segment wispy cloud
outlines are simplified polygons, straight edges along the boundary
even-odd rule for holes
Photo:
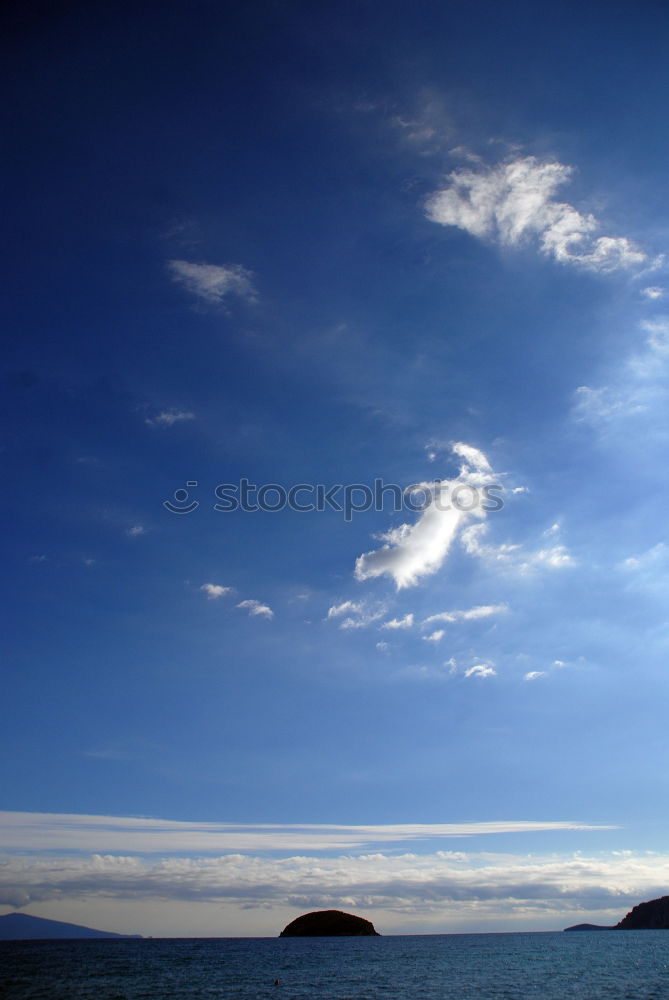
[[[409,629],[413,627],[414,623],[414,613],[409,613],[404,616],[405,617],[392,619],[384,623],[381,627],[383,629],[393,630],[404,629]]]
[[[50,850],[160,853],[236,851],[347,850],[361,850],[384,844],[418,843],[435,839],[486,835],[610,829],[611,827],[571,821],[535,821],[519,820],[431,824],[332,825],[326,824],[244,824],[178,821],[151,818],[0,811],[0,826],[3,849],[8,850]]]
[[[381,536],[384,545],[379,549],[362,554],[356,561],[355,575],[360,581],[388,574],[393,578],[398,590],[415,584],[422,578],[433,574],[441,567],[460,528],[472,517],[484,518],[486,510],[479,504],[469,510],[455,503],[445,502],[445,497],[453,497],[456,489],[469,489],[475,492],[494,483],[494,475],[485,454],[471,446],[460,442],[452,445],[452,452],[462,460],[458,477],[452,480],[421,484],[430,491],[432,498],[414,525],[403,524]]]
[[[365,601],[354,601],[348,600],[330,607],[327,614],[327,620],[340,619],[339,628],[343,630],[355,629],[367,627],[382,618],[386,613],[386,605],[382,603],[369,604]]]
[[[209,600],[214,600],[224,596],[232,594],[235,591],[231,587],[210,583],[201,584],[200,590],[204,592]]]
[[[433,631],[431,634],[423,637],[425,641],[436,643],[440,642],[445,634],[445,630],[441,629]]]
[[[556,671],[562,670],[568,666],[567,662],[557,659],[556,659],[547,667],[541,670],[533,670],[526,673],[523,677],[523,681],[533,681],[546,676]]]
[[[557,544],[532,551],[525,550],[519,544],[503,543],[499,545],[492,545],[485,541],[488,529],[488,524],[474,524],[464,529],[461,536],[461,543],[466,552],[492,564],[507,568],[521,574],[540,569],[557,570],[569,568],[575,566],[575,560],[564,544]]]
[[[464,610],[447,611],[431,615],[425,619],[422,624],[426,626],[439,622],[450,623],[456,623],[481,619],[493,616],[507,613],[509,609],[507,604],[500,604],[496,605],[482,605]]]
[[[32,902],[97,898],[213,901],[303,909],[359,906],[405,915],[456,913],[459,921],[471,906],[480,916],[559,914],[577,911],[611,912],[619,918],[640,899],[662,895],[669,880],[669,855],[627,851],[590,855],[580,852],[549,855],[439,849],[424,853],[379,849],[314,856],[297,855],[277,856],[265,851],[275,840],[279,828],[250,828],[245,843],[241,831],[233,836],[242,849],[216,848],[205,856],[193,856],[192,830],[180,830],[165,852],[165,831],[153,820],[112,820],[113,834],[107,830],[109,818],[25,816],[9,827],[15,854],[6,854],[0,867],[0,903],[20,907]],[[472,834],[594,828],[561,823],[468,824],[454,832],[456,836]],[[394,839],[401,831],[411,840],[426,833],[431,840],[438,827],[352,827],[376,838],[385,831]],[[312,845],[297,850],[336,850],[336,841],[316,835],[328,828],[305,828],[301,839],[292,827],[294,841]],[[90,854],[72,853],[71,847],[88,852],[91,840],[108,845]],[[130,845],[137,834],[148,847],[148,853]],[[251,847],[253,830],[259,834],[259,848]],[[42,852],[25,858],[21,850]],[[335,835],[348,828],[330,828]],[[63,845],[67,853],[55,854]],[[21,844],[18,833],[28,838]]]
[[[241,609],[248,610],[249,615],[252,616],[264,617],[271,620],[274,616],[274,611],[267,605],[255,599],[247,599],[238,603],[237,607]]]
[[[253,274],[241,265],[235,264],[219,265],[189,262],[184,260],[170,260],[167,265],[174,281],[181,284],[200,300],[210,304],[221,304],[226,297],[233,296],[253,302],[257,297],[253,281]]]
[[[573,396],[572,417],[579,422],[585,422],[609,431],[618,424],[628,434],[627,420],[631,417],[642,417],[647,413],[647,422],[653,422],[652,430],[662,429],[664,422],[656,420],[654,413],[658,405],[666,406],[666,380],[669,357],[669,316],[660,315],[650,319],[642,320],[638,326],[645,336],[644,342],[611,373],[607,384],[596,387],[584,385],[577,388]]]
[[[600,273],[639,267],[646,261],[646,254],[625,237],[594,236],[601,225],[591,213],[584,214],[568,203],[556,200],[555,193],[571,179],[573,168],[555,161],[542,161],[532,156],[518,158],[493,166],[457,169],[449,175],[448,184],[429,198],[425,206],[428,219],[445,226],[455,226],[477,237],[490,240],[505,246],[516,247],[532,241],[538,243],[541,252],[557,261],[577,265]]]
[[[150,426],[163,427],[170,427],[175,424],[195,420],[195,415],[191,412],[172,409],[159,412],[155,417],[145,419],[146,424]]]
[[[465,678],[476,677],[490,677],[496,675],[496,671],[491,663],[485,663],[481,664],[477,664],[465,670],[464,674]]]
[[[144,526],[140,524],[136,524],[126,529],[125,534],[130,537],[139,537],[145,534],[146,530]]]

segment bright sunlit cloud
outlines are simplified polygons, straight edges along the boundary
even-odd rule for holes
[[[557,200],[555,195],[571,178],[574,169],[555,161],[541,161],[531,155],[490,167],[462,168],[451,172],[447,186],[433,194],[426,203],[426,214],[430,220],[445,226],[455,226],[475,236],[513,247],[535,240],[544,254],[560,262],[574,264],[594,271],[607,272],[638,267],[646,261],[646,254],[625,237],[595,236],[600,224],[591,213],[584,214],[571,205]]]
[[[419,484],[429,491],[432,498],[414,525],[403,524],[382,535],[381,540],[385,543],[381,548],[359,556],[355,565],[355,577],[361,581],[385,575],[392,577],[398,590],[415,585],[424,577],[432,575],[440,569],[446,558],[452,543],[463,525],[472,517],[483,518],[487,516],[486,507],[482,501],[484,488],[495,484],[494,474],[486,457],[480,450],[459,441],[452,446],[452,453],[462,459],[458,477],[450,480]],[[465,502],[461,505],[454,499],[466,493]],[[469,506],[475,496],[476,502]]]

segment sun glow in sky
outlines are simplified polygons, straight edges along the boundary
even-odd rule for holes
[[[658,3],[492,3],[261,0],[238,6],[209,2],[47,5],[29,0],[8,13],[4,49],[5,216],[2,457],[7,541],[2,742],[6,764],[0,799],[0,913],[11,910],[144,935],[274,935],[299,912],[322,907],[357,911],[384,933],[558,928],[581,921],[616,922],[635,902],[669,892],[666,708],[669,642],[667,500],[669,332],[666,181],[669,12]]]

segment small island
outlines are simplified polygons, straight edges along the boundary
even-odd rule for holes
[[[357,936],[380,936],[370,921],[363,918],[336,910],[324,910],[311,912],[300,916],[289,923],[283,930],[279,936],[284,937]]]

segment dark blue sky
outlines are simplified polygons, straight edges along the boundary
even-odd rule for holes
[[[10,765],[2,789],[8,868],[0,905],[90,924],[124,922],[137,933],[209,933],[224,897],[228,933],[269,933],[298,903],[376,906],[394,930],[427,930],[562,926],[587,912],[600,924],[666,882],[666,598],[666,374],[669,328],[666,312],[667,10],[662,3],[564,3],[547,10],[530,3],[286,3],[13,4],[5,14],[3,123],[5,247],[2,458],[7,546],[3,748]],[[502,491],[503,510],[367,512],[215,511],[216,486],[245,478],[258,485],[435,484]],[[169,865],[183,855],[195,867],[212,853],[243,857],[242,869],[208,871],[221,893],[181,896]],[[406,899],[394,863],[405,848],[430,889]],[[139,875],[96,875],[93,853],[138,857]],[[296,861],[284,886],[282,860],[297,852],[333,865],[316,887]],[[297,823],[361,828],[341,841],[320,831],[306,844],[290,832]],[[145,878],[176,907],[168,921],[159,904],[128,902]],[[269,911],[244,911],[264,878],[282,885]],[[240,840],[203,841],[202,824],[248,824]],[[136,819],[187,824],[168,833],[148,849]],[[52,850],[65,850],[81,899],[48,863]],[[370,850],[379,857],[378,892],[356,867]],[[188,484],[192,514],[171,514],[163,505]],[[100,841],[66,817],[99,816]],[[473,907],[483,884],[496,887],[482,911]],[[18,848],[38,851],[36,875]],[[588,854],[587,877],[573,860],[575,850]],[[122,842],[114,830],[124,816],[131,834]],[[261,833],[257,824],[281,824],[282,833]]]

